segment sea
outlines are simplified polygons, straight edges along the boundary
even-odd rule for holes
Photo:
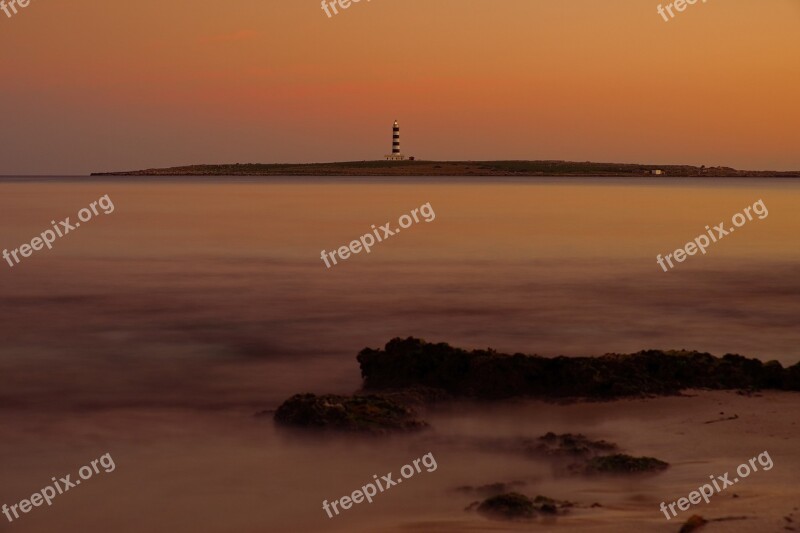
[[[395,445],[393,459],[365,451],[364,462],[340,460],[350,445],[337,443],[339,461],[328,462],[275,432],[268,417],[253,417],[299,392],[352,394],[362,383],[356,356],[364,347],[379,348],[394,337],[415,337],[469,349],[485,348],[550,356],[588,356],[653,349],[734,353],[789,365],[800,360],[800,181],[788,179],[549,178],[95,177],[0,177],[0,250],[16,250],[66,219],[82,224],[28,257],[0,261],[0,474],[0,503],[15,503],[51,481],[116,448],[117,470],[71,491],[78,503],[36,508],[20,520],[19,531],[101,531],[117,516],[128,517],[114,531],[305,531],[358,529],[358,518],[326,518],[312,480],[322,476],[334,499],[361,487],[333,483],[337,475],[370,481],[379,467],[389,471],[432,450]],[[732,217],[760,201],[767,211],[665,272],[656,262],[722,223],[731,229]],[[387,225],[397,229],[404,214],[402,230],[328,267],[321,257]],[[425,483],[397,488],[399,503],[425,497]],[[114,211],[88,215],[82,210],[107,195]],[[420,207],[434,217],[410,217]],[[258,483],[241,483],[242,476],[258,476]]]

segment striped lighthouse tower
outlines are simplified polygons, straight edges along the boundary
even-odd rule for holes
[[[403,160],[406,158],[401,154],[400,145],[400,128],[396,119],[393,125],[393,131],[392,154],[384,156],[388,160]]]
[[[393,126],[393,138],[392,155],[400,155],[400,129],[397,120],[395,120]]]

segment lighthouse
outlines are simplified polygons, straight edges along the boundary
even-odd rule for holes
[[[393,124],[392,145],[392,154],[384,156],[386,160],[405,160],[405,156],[401,154],[400,147],[400,128],[396,119]]]
[[[400,155],[400,129],[397,120],[395,120],[393,126],[393,136],[392,155]]]

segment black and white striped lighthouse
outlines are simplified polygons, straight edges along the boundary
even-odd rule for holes
[[[406,158],[402,154],[400,148],[400,128],[396,119],[393,124],[392,147],[392,151],[390,155],[386,155],[385,158],[388,160],[403,160]]]
[[[400,129],[397,120],[395,120],[393,126],[393,136],[392,155],[400,155]]]

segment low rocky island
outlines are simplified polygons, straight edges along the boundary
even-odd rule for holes
[[[800,177],[800,171],[759,171],[739,170],[728,167],[714,167],[683,165],[662,165],[580,162],[556,160],[462,161],[384,161],[383,160],[300,164],[271,164],[249,163],[243,164],[195,165],[127,171],[96,172],[92,176],[298,176],[321,177],[379,176],[438,177],[505,177],[568,176],[620,177],[705,177],[709,178],[732,177]]]

